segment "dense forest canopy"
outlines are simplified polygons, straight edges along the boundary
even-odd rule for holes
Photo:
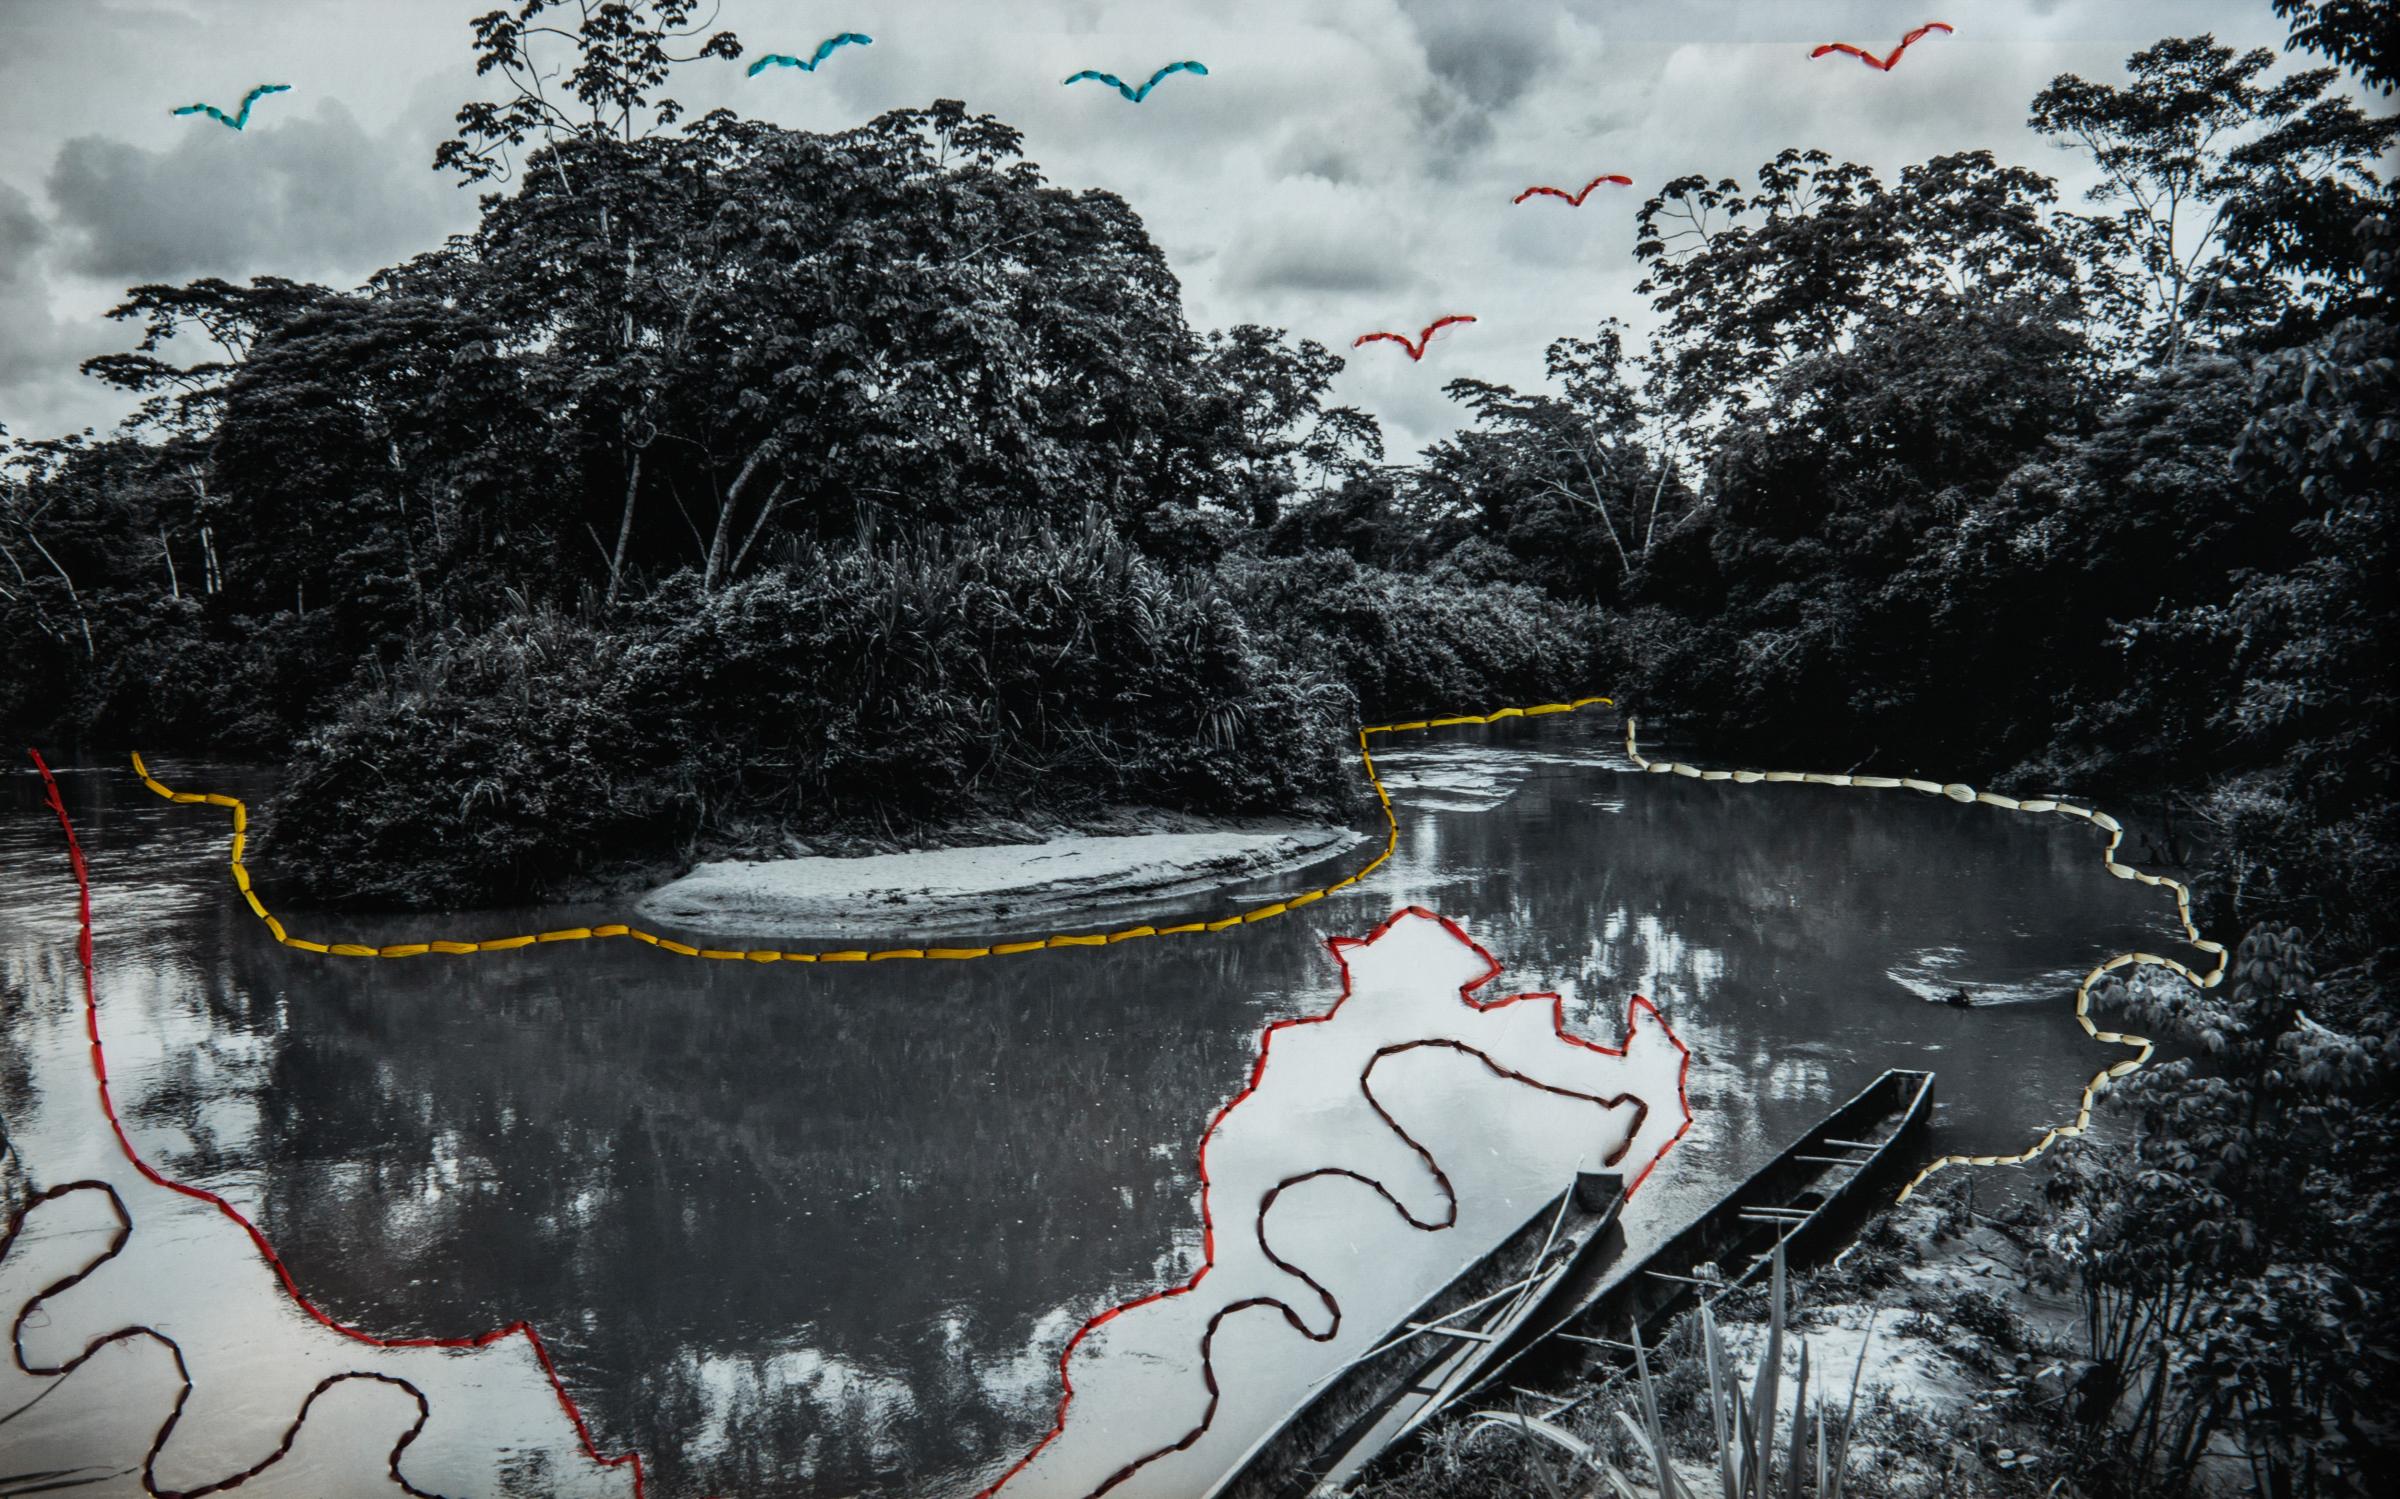
[[[2211,785],[2266,838],[2369,835],[2389,813],[2383,677],[2381,394],[2387,386],[2391,119],[2364,111],[2337,71],[2180,37],[2137,51],[2116,83],[2062,76],[2031,102],[2031,124],[2097,170],[2090,202],[2066,204],[2043,171],[1969,150],[1879,174],[1799,147],[1742,176],[1678,177],[1642,206],[1635,246],[1657,331],[1562,331],[1542,390],[1454,380],[1461,428],[1414,463],[1389,463],[1373,419],[1327,400],[1339,356],[1270,328],[1192,329],[1173,273],[1123,198],[1047,183],[1010,126],[946,100],[819,135],[714,112],[688,121],[668,92],[678,66],[742,53],[679,0],[577,11],[531,0],[475,23],[478,66],[509,98],[468,104],[435,164],[485,192],[477,228],[347,291],[269,278],[132,287],[117,310],[143,337],[86,372],[144,397],[125,431],[8,447],[0,609],[22,642],[0,711],[21,733],[269,756],[291,768],[277,867],[321,897],[410,903],[509,898],[757,830],[925,827],[968,809],[1135,799],[1212,810],[1342,806],[1355,792],[1335,750],[1355,716],[1603,689],[1736,752],[2059,784]],[[2279,916],[2339,919],[2295,858],[2262,859],[2239,897]],[[2376,75],[2346,10],[2288,5],[2297,42]],[[487,824],[586,783],[648,814]],[[438,869],[436,849],[481,843],[485,857]]]

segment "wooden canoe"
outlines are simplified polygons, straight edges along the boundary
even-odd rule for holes
[[[1406,1432],[1482,1382],[1484,1369],[1497,1354],[1518,1346],[1522,1328],[1555,1323],[1568,1313],[1558,1297],[1588,1280],[1591,1262],[1615,1258],[1622,1244],[1617,1218],[1624,1198],[1623,1179],[1614,1173],[1579,1173],[1574,1184],[1545,1203],[1510,1234],[1320,1384],[1315,1394],[1257,1443],[1208,1492],[1208,1499],[1299,1499],[1346,1479]]]
[[[1346,1464],[1318,1471],[1346,1481],[1432,1416],[1494,1386],[1513,1371],[1544,1385],[1570,1369],[1588,1369],[1598,1353],[1597,1380],[1632,1366],[1632,1334],[1654,1348],[1674,1320],[1706,1297],[1712,1300],[1763,1276],[1780,1239],[1789,1265],[1804,1265],[1845,1245],[1925,1156],[1931,1124],[1933,1073],[1896,1069],[1882,1074],[1654,1250],[1635,1258],[1614,1252],[1581,1255],[1546,1291],[1540,1306],[1515,1319],[1506,1336],[1475,1363],[1471,1377],[1395,1425],[1372,1447],[1354,1446]],[[1579,1394],[1542,1398],[1550,1408],[1525,1411],[1538,1418],[1556,1415],[1605,1386],[1586,1380]],[[1305,1472],[1284,1488],[1255,1487],[1227,1493],[1297,1496],[1311,1493]]]
[[[1693,1307],[1764,1277],[1779,1239],[1790,1267],[1802,1267],[1847,1246],[1867,1219],[1890,1202],[1900,1183],[1928,1154],[1934,1074],[1928,1071],[1893,1069],[1877,1078],[1657,1248],[1627,1262],[1587,1264],[1584,1283],[1562,1286],[1554,1305],[1576,1308],[1547,1328],[1527,1328],[1516,1346],[1488,1360],[1479,1387],[1489,1389],[1512,1365],[1539,1364],[1552,1377],[1566,1364],[1588,1366],[1596,1352],[1604,1365],[1631,1367],[1633,1333],[1654,1349],[1675,1319]],[[1527,1414],[1549,1417],[1585,1396],[1551,1397],[1552,1409],[1530,1409]]]

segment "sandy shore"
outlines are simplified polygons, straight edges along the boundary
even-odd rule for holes
[[[844,857],[708,862],[639,901],[642,916],[683,930],[785,937],[837,937],[974,930],[1015,933],[1086,924],[1138,904],[1145,918],[1223,915],[1204,899],[1223,888],[1302,867],[1367,840],[1348,827],[1264,822],[1210,831],[1061,836],[1042,841]]]

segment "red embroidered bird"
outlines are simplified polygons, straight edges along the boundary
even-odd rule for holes
[[[1955,29],[1946,23],[1931,22],[1909,31],[1887,57],[1879,58],[1851,44],[1839,42],[1817,46],[1810,54],[1812,60],[1834,52],[1842,52],[1856,57],[1871,68],[1889,72],[1910,45],[1931,32],[1951,33]]]
[[[1384,331],[1372,332],[1361,336],[1353,342],[1354,349],[1373,341],[1382,340],[1396,342],[1406,349],[1412,361],[1419,360],[1434,335],[1447,326],[1477,321],[1472,315],[1448,315],[1437,320],[1421,330],[1417,340],[1412,343],[1405,335]]]
[[[1553,196],[1564,200],[1574,207],[1580,207],[1592,190],[1603,183],[1631,186],[1632,180],[1629,176],[1611,173],[1596,177],[1579,191],[1571,195],[1561,189],[1550,186],[1539,186],[1529,187],[1512,199],[1512,203],[1522,204],[1529,198],[1539,195]]]

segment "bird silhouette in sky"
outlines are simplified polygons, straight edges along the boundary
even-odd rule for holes
[[[1868,66],[1881,71],[1890,71],[1910,45],[1931,32],[1951,33],[1955,29],[1946,23],[1929,22],[1908,32],[1888,56],[1880,58],[1860,48],[1845,42],[1830,43],[1818,46],[1810,54],[1812,60],[1836,52],[1845,53],[1856,57]]]
[[[1200,62],[1187,60],[1169,64],[1159,69],[1137,89],[1129,86],[1114,75],[1096,70],[1086,69],[1073,74],[1063,81],[1066,86],[1084,80],[1095,80],[1114,86],[1129,102],[1140,103],[1165,78],[1177,72],[1188,72],[1202,76],[1208,75],[1208,69]]]
[[[1448,326],[1477,321],[1472,315],[1449,315],[1438,319],[1421,330],[1417,340],[1413,343],[1406,335],[1385,331],[1377,331],[1362,335],[1353,342],[1354,349],[1379,340],[1396,342],[1406,349],[1412,361],[1418,361],[1435,335]]]
[[[847,44],[870,45],[873,39],[865,34],[846,32],[827,39],[819,44],[811,57],[805,60],[786,54],[769,54],[760,58],[747,69],[747,76],[754,77],[770,66],[784,66],[812,72],[836,49]]]
[[[255,102],[265,95],[289,90],[290,86],[282,84],[262,84],[251,89],[242,99],[237,113],[230,116],[215,106],[202,102],[179,107],[172,110],[173,115],[205,114],[237,131],[243,129]]]
[[[1611,173],[1595,177],[1579,191],[1571,194],[1559,188],[1550,186],[1530,186],[1511,200],[1514,204],[1521,204],[1531,197],[1546,195],[1560,198],[1573,207],[1580,207],[1593,189],[1604,183],[1629,186],[1633,181],[1628,175]]]

